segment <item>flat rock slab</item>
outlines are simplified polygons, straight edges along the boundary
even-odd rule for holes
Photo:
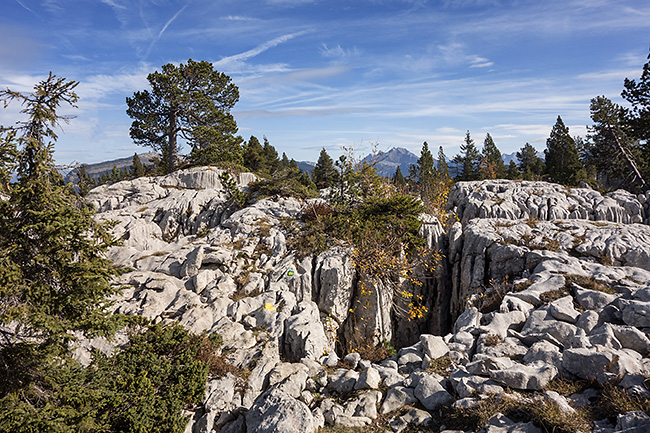
[[[551,380],[557,376],[558,372],[554,366],[541,363],[530,365],[524,365],[518,364],[509,368],[501,370],[494,370],[490,371],[490,377],[497,382],[512,388],[528,390],[542,390]]]

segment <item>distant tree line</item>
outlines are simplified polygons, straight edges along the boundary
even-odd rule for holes
[[[186,64],[168,64],[148,75],[150,89],[137,92],[127,100],[127,114],[133,118],[130,133],[136,144],[148,146],[159,152],[161,157],[157,165],[157,174],[169,173],[177,168],[195,165],[213,165],[253,171],[270,180],[295,183],[289,190],[304,188],[301,195],[313,195],[317,188],[345,185],[341,177],[345,172],[346,156],[334,162],[323,148],[311,176],[296,169],[298,165],[284,156],[280,160],[274,147],[264,138],[263,144],[253,135],[247,142],[237,134],[238,127],[230,111],[239,99],[239,90],[227,75],[214,70],[210,62],[189,60]],[[439,155],[438,160],[444,164],[452,181],[464,181],[501,178],[531,180],[545,180],[573,186],[584,182],[605,188],[626,187],[637,190],[648,188],[647,180],[650,176],[650,65],[645,63],[640,80],[625,79],[622,96],[631,105],[625,109],[602,95],[591,100],[591,115],[593,123],[586,138],[572,137],[560,115],[547,138],[543,159],[538,157],[536,149],[527,142],[516,154],[516,158],[506,166],[493,138],[488,132],[479,151],[468,130],[457,155],[449,161]],[[411,188],[415,185],[427,196],[434,190],[429,177],[435,174],[429,168],[428,144],[422,150],[418,164],[407,173],[395,172],[395,183]],[[110,181],[138,174],[115,171],[106,174],[102,181]],[[190,150],[188,157],[179,158],[180,143],[189,144]]]

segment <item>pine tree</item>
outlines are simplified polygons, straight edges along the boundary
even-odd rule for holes
[[[537,156],[537,152],[535,148],[527,142],[516,154],[516,156],[519,161],[519,170],[524,180],[537,180],[541,179],[545,171],[545,164],[543,160]]]
[[[630,187],[639,191],[645,191],[647,184],[643,174],[643,167],[639,162],[643,161],[643,150],[639,140],[634,139],[630,130],[623,120],[624,109],[602,95],[591,100],[591,117],[594,123],[589,129],[588,142],[584,143],[584,154],[585,164],[596,172],[598,178],[608,187]]]
[[[394,174],[391,180],[394,185],[401,190],[405,188],[407,184],[406,180],[403,175],[399,166],[398,165],[396,171]]]
[[[416,163],[416,172],[420,195],[425,204],[431,201],[434,190],[435,176],[434,159],[428,147],[428,143],[425,141],[422,147],[420,156]]]
[[[134,178],[138,178],[146,175],[146,169],[144,165],[143,165],[139,156],[136,152],[134,155],[132,161],[131,171]]]
[[[282,168],[288,168],[289,164],[289,160],[285,152],[283,152],[282,157],[280,162]]]
[[[313,181],[319,189],[326,188],[334,185],[337,181],[338,175],[332,159],[323,147],[320,153],[318,160],[312,171],[312,175]]]
[[[454,157],[454,162],[460,165],[460,173],[458,173],[458,179],[465,181],[478,180],[478,169],[481,159],[480,154],[474,143],[469,131],[467,131],[464,141],[460,148],[461,154]]]
[[[263,137],[264,144],[263,149],[263,156],[267,172],[271,174],[280,169],[281,167],[281,162],[278,156],[278,154],[274,146],[272,146],[266,137]]]
[[[189,59],[186,65],[182,64],[178,66],[170,63],[162,66],[162,71],[149,74],[147,78],[152,89],[134,93],[133,97],[127,99],[127,114],[134,119],[130,129],[130,135],[136,144],[151,147],[162,154],[161,165],[164,172],[168,173],[176,170],[178,149],[178,136],[184,137],[192,148],[190,158],[196,165],[205,165],[223,161],[242,164],[241,137],[233,135],[237,132],[237,125],[230,111],[239,98],[238,87],[231,82],[230,77],[213,69],[213,65],[205,61],[197,62]]]
[[[564,124],[559,115],[546,143],[547,149],[545,150],[547,170],[551,181],[570,186],[576,185],[582,180],[586,179],[586,172],[579,159],[578,153],[574,139],[569,134],[569,129]]]
[[[624,119],[631,129],[634,137],[645,142],[644,148],[646,159],[650,164],[650,53],[647,58],[649,61],[644,64],[641,76],[638,81],[626,78],[624,82],[624,89],[621,96],[630,103],[631,107],[624,110]]]
[[[510,162],[508,166],[506,174],[506,178],[512,180],[518,179],[520,174],[517,165],[514,160],[510,160]]]
[[[436,169],[436,176],[441,179],[449,179],[451,178],[447,161],[447,159],[442,146],[439,146],[437,166]]]
[[[264,150],[258,139],[254,136],[251,136],[248,141],[244,146],[243,151],[243,158],[245,166],[247,169],[253,172],[257,172],[261,170],[265,167]]]
[[[482,152],[482,156],[480,169],[482,178],[491,179],[501,179],[505,177],[506,173],[506,168],[501,153],[494,142],[494,140],[488,132],[484,141]]]
[[[17,159],[17,182],[10,185],[9,200],[0,200],[0,323],[3,336],[0,341],[0,377],[8,380],[2,384],[2,393],[10,393],[22,388],[23,403],[30,405],[29,396],[42,378],[40,367],[54,356],[64,359],[74,331],[106,334],[113,329],[114,322],[103,308],[109,296],[119,291],[109,283],[117,271],[103,254],[115,243],[105,227],[93,220],[91,208],[65,186],[52,158],[53,144],[58,139],[53,129],[62,121],[66,122],[71,118],[58,115],[55,111],[63,104],[75,106],[77,99],[74,89],[78,83],[54,76],[50,73],[49,77],[35,86],[33,93],[27,94],[10,91],[0,92],[0,98],[6,103],[17,99],[23,106],[27,121],[12,129],[16,135],[19,152]]]

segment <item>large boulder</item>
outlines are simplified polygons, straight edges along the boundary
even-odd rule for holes
[[[298,304],[296,313],[285,320],[285,330],[284,347],[287,358],[291,360],[298,361],[302,358],[306,358],[317,360],[327,353],[331,351],[323,326],[320,320],[318,307],[315,303],[308,301],[303,301]]]
[[[250,409],[246,415],[246,431],[249,433],[311,433],[315,431],[314,419],[311,412],[307,406],[300,401],[277,389],[272,389],[260,396]]]

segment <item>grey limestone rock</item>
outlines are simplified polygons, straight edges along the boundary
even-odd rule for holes
[[[570,323],[575,324],[580,314],[575,308],[573,304],[573,296],[566,296],[551,302],[549,307],[549,311],[552,316],[557,320],[564,321]]]
[[[272,369],[268,375],[268,380],[269,386],[279,390],[296,399],[300,398],[302,393],[304,390],[306,381],[308,377],[308,367],[301,363],[279,363]]]
[[[647,432],[649,429],[650,417],[642,411],[633,411],[626,414],[622,414],[618,416],[615,430],[616,432],[635,433],[640,433]]]
[[[420,379],[414,391],[414,395],[428,411],[436,409],[441,405],[445,405],[451,402],[453,398],[441,384],[439,380],[430,375],[426,375]]]
[[[344,414],[353,417],[361,417],[368,418],[372,420],[376,419],[378,415],[377,406],[382,401],[382,392],[375,390],[368,391],[347,402],[344,409]]]
[[[341,325],[348,315],[352,298],[352,282],[355,275],[355,271],[348,251],[338,247],[329,250],[319,255],[316,259],[317,290],[319,294],[318,299],[318,306],[324,313],[329,314]]]
[[[583,379],[595,379],[601,381],[605,380],[602,373],[606,371],[607,367],[614,359],[616,353],[609,349],[598,346],[591,348],[574,348],[568,349],[563,352],[563,356],[562,367],[571,373]]]
[[[544,393],[545,398],[550,402],[557,406],[561,412],[570,414],[575,412],[575,408],[571,407],[567,399],[556,392],[547,390]]]
[[[534,426],[533,422],[525,423],[516,423],[509,419],[501,413],[498,413],[488,420],[485,427],[477,433],[543,433],[540,429]]]
[[[623,321],[628,325],[638,327],[650,327],[650,303],[636,300],[631,300],[624,303],[623,314]]]
[[[509,368],[498,370],[490,370],[490,377],[496,381],[506,386],[517,389],[532,390],[541,390],[553,379],[557,376],[558,372],[554,366],[538,362],[527,365],[517,364]]]
[[[314,419],[310,410],[305,404],[293,398],[287,394],[277,389],[271,389],[260,396],[246,414],[246,428],[248,433],[313,433],[315,429]]]
[[[355,384],[354,388],[355,390],[370,389],[374,389],[378,388],[381,382],[381,378],[380,374],[376,369],[372,367],[368,367],[360,373],[359,378]]]
[[[287,319],[285,323],[285,337],[284,341],[285,351],[289,359],[296,360],[303,358],[319,359],[324,353],[328,353],[331,350],[320,319],[318,308],[314,302],[304,301],[297,305],[298,312]]]
[[[399,386],[394,386],[389,388],[386,394],[384,401],[381,406],[380,413],[385,414],[406,405],[410,405],[415,403],[419,400],[415,397],[413,389]]]
[[[584,289],[574,284],[576,302],[584,309],[594,310],[602,308],[615,300],[617,296],[593,290]]]
[[[449,352],[449,348],[442,337],[426,334],[421,334],[420,337],[420,341],[425,355],[432,359],[436,359],[441,357],[445,355]]]
[[[329,375],[329,382],[327,386],[328,389],[339,394],[345,394],[350,392],[354,389],[360,374],[353,370],[343,369],[338,369]]]

